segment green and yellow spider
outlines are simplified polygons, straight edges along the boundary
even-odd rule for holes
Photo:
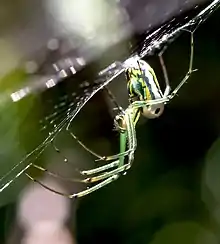
[[[134,159],[134,155],[137,145],[136,133],[135,128],[141,114],[148,119],[158,118],[163,113],[165,104],[173,98],[195,70],[192,70],[194,45],[193,40],[193,33],[191,33],[191,49],[189,67],[188,71],[177,87],[171,92],[171,90],[165,65],[162,57],[163,51],[159,55],[160,64],[162,68],[166,86],[164,92],[162,92],[154,71],[148,63],[143,60],[138,56],[135,56],[128,59],[123,63],[127,82],[127,87],[130,104],[126,110],[122,109],[117,103],[110,91],[106,88],[109,96],[112,101],[117,107],[120,112],[115,118],[115,124],[120,134],[120,151],[118,154],[110,156],[101,156],[89,149],[71,132],[72,137],[77,140],[80,145],[91,154],[99,159],[95,160],[110,162],[102,166],[93,169],[80,171],[81,175],[88,178],[76,181],[84,183],[94,183],[94,185],[87,189],[80,192],[68,195],[56,191],[50,188],[39,181],[33,178],[27,173],[26,174],[30,179],[37,182],[41,185],[49,190],[69,198],[78,198],[87,195],[118,179],[121,174],[125,174],[132,164]],[[33,164],[33,166],[55,177],[61,178],[61,177],[37,165]]]

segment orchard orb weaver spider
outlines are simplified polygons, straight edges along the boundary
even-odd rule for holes
[[[131,166],[134,159],[134,155],[137,145],[136,133],[135,128],[141,114],[148,119],[158,118],[164,112],[164,105],[172,99],[186,82],[195,70],[192,68],[193,64],[194,47],[193,36],[193,32],[191,32],[191,41],[190,39],[191,48],[189,66],[188,70],[184,77],[176,88],[172,92],[170,86],[166,69],[162,55],[164,51],[162,51],[158,54],[166,85],[164,93],[161,89],[154,71],[148,63],[143,60],[137,55],[128,59],[122,64],[124,68],[127,82],[127,87],[130,103],[127,109],[125,110],[118,105],[112,93],[106,88],[105,88],[111,101],[115,104],[117,108],[120,112],[115,118],[114,122],[120,134],[120,153],[110,156],[101,156],[91,150],[78,139],[73,133],[69,131],[72,137],[87,151],[99,159],[95,161],[102,161],[111,162],[104,165],[93,169],[80,171],[80,175],[88,177],[81,180],[76,180],[77,182],[88,183],[93,183],[100,182],[87,189],[80,192],[68,195],[54,190],[50,188],[31,176],[27,173],[26,174],[31,180],[36,182],[45,188],[51,191],[69,198],[77,198],[87,195],[118,179],[121,174],[125,174],[126,172]],[[34,164],[32,166],[53,176],[61,179],[62,177],[43,168]]]

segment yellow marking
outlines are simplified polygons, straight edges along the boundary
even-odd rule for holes
[[[129,80],[129,85],[128,83],[129,86],[130,94],[134,96],[136,94],[133,93],[132,84],[131,80]]]
[[[140,110],[138,109],[135,113],[133,121],[134,123],[135,126],[136,124],[139,120],[140,116]]]
[[[146,85],[145,91],[147,99],[148,100],[152,100],[152,98],[148,87]]]
[[[160,90],[160,86],[155,73],[154,71],[150,66],[149,71],[153,77],[153,79],[158,89],[159,90]]]

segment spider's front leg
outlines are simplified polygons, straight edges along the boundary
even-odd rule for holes
[[[105,158],[105,161],[110,161],[114,159],[116,160],[112,162],[103,166],[99,167],[93,169],[80,171],[81,174],[84,175],[91,175],[106,171],[112,168],[119,167],[123,165],[124,163],[125,157],[130,154],[133,150],[130,148],[127,150],[127,136],[128,136],[126,123],[124,120],[124,113],[121,113],[115,117],[115,125],[120,134],[120,151],[119,153]],[[87,179],[89,180],[87,181],[95,181],[100,180],[100,177],[99,176],[95,176]],[[105,173],[101,175],[101,179],[105,178],[109,176],[109,171],[106,175]],[[112,171],[110,171],[110,175],[114,174],[114,170]],[[104,158],[99,158],[98,161],[102,160]]]
[[[71,199],[73,198],[77,198],[82,197],[91,193],[97,190],[114,181],[118,179],[119,175],[114,175],[99,183],[92,187],[85,190],[81,191],[77,193],[69,194],[60,192],[48,186],[42,182],[34,178],[28,174],[26,174],[27,177],[34,182],[38,183],[40,185],[44,188],[52,192],[57,194]]]
[[[137,144],[136,140],[136,136],[134,120],[134,115],[136,115],[135,110],[130,108],[125,111],[125,113],[123,117],[121,117],[121,122],[117,121],[121,129],[122,128],[120,131],[120,153],[116,155],[118,155],[118,160],[115,161],[109,164],[91,170],[83,171],[81,172],[85,175],[89,175],[94,174],[105,171],[111,168],[116,167],[116,169],[111,170],[98,175],[87,178],[85,181],[86,182],[90,183],[98,181],[105,179],[114,175],[117,175],[126,171],[131,167],[134,157],[134,153],[136,149]],[[128,158],[128,160],[125,164],[125,159],[126,155]],[[128,150],[126,150],[126,149],[128,145]]]

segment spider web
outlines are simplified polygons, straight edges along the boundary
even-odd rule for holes
[[[56,104],[50,114],[44,118],[40,123],[43,124],[42,131],[49,127],[50,133],[43,142],[27,155],[6,174],[0,179],[0,192],[7,188],[12,182],[25,172],[51,143],[62,130],[68,130],[71,123],[84,106],[92,97],[115,79],[119,75],[124,72],[123,64],[126,60],[134,55],[138,54],[140,58],[152,55],[165,48],[171,43],[183,32],[187,30],[193,32],[220,6],[220,0],[214,0],[207,6],[202,9],[195,8],[192,12],[179,18],[174,18],[153,31],[144,34],[144,40],[138,43],[131,52],[131,56],[120,62],[115,62],[99,72],[96,79],[92,81],[86,80],[80,83],[77,91],[68,96],[65,95],[60,98],[60,103]],[[48,78],[43,78],[34,85],[29,85],[11,94],[11,98],[15,103],[32,93],[41,92],[55,86],[59,83],[63,81],[68,77],[76,73],[76,69],[72,70],[71,67],[67,67],[67,68]],[[53,84],[50,87],[49,84]]]

